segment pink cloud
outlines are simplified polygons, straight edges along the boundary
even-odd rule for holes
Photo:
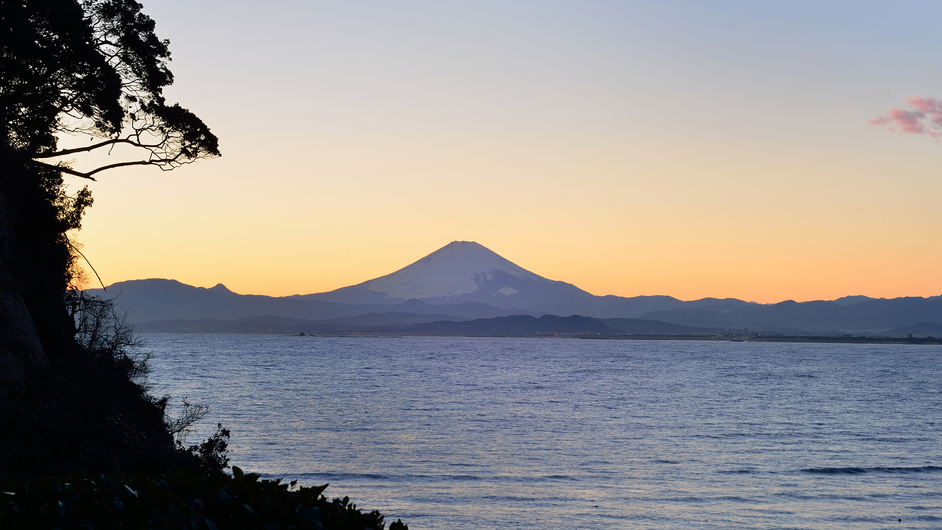
[[[934,126],[938,128],[942,128],[942,101],[933,98],[909,97],[907,101],[912,106],[918,109],[929,117]]]
[[[934,98],[912,96],[906,99],[911,109],[893,109],[868,121],[872,125],[886,127],[889,131],[917,134],[924,134],[936,138],[942,137],[942,101]]]

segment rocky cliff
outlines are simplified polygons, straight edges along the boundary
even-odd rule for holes
[[[122,471],[163,471],[188,464],[175,448],[163,419],[166,401],[149,396],[140,381],[141,367],[120,348],[109,348],[107,342],[92,345],[76,340],[75,323],[66,306],[66,293],[71,278],[73,254],[65,234],[78,226],[82,211],[66,193],[59,174],[37,170],[9,151],[0,150],[0,425],[4,426],[0,442],[0,479],[66,474],[82,468],[86,473]]]
[[[7,156],[0,163],[2,174],[0,185],[0,400],[8,401],[17,393],[25,392],[26,369],[30,368],[49,367],[49,360],[43,347],[39,332],[24,298],[24,289],[36,283],[36,278],[23,278],[23,272],[36,271],[25,263],[33,252],[23,251],[28,241],[23,241],[22,227],[30,213],[22,211],[36,209],[21,179],[27,178]],[[39,244],[40,249],[47,245]]]

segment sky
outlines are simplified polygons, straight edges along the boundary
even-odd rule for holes
[[[239,293],[281,296],[328,291],[390,273],[455,240],[474,240],[532,272],[575,285],[597,295],[670,295],[684,300],[732,297],[765,303],[862,295],[877,297],[942,295],[942,37],[942,2],[569,1],[373,2],[142,0],[160,38],[170,39],[175,82],[167,97],[198,114],[219,138],[223,156],[168,172],[153,168],[129,168],[102,173],[90,187],[96,200],[77,239],[105,284],[142,278],[170,278],[205,288],[220,283]],[[77,168],[99,161],[85,158],[73,162]]]

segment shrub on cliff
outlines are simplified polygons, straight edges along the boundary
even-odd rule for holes
[[[154,23],[134,0],[0,0],[0,420],[0,477],[15,479],[0,489],[0,528],[179,528],[287,528],[383,528],[382,515],[362,512],[345,500],[328,501],[320,495],[324,488],[302,488],[293,492],[277,481],[261,481],[234,468],[234,476],[224,475],[227,431],[220,426],[215,436],[195,446],[177,445],[164,416],[168,399],[149,396],[141,378],[147,365],[128,350],[134,338],[108,313],[110,307],[91,300],[76,300],[73,288],[80,254],[69,235],[80,228],[83,211],[93,202],[88,187],[69,194],[63,174],[91,181],[103,171],[129,166],[155,166],[165,170],[198,160],[219,156],[218,141],[203,122],[186,108],[167,102],[162,90],[171,84],[168,42],[155,37]],[[87,152],[109,152],[118,145],[117,153],[135,152],[131,157],[89,169],[72,166]],[[74,134],[76,147],[60,147],[60,138]],[[68,479],[36,479],[76,472]]]
[[[203,158],[219,156],[218,141],[203,122],[188,110],[166,101],[162,90],[171,84],[168,42],[155,36],[155,24],[134,0],[22,0],[3,2],[0,11],[0,281],[0,423],[5,427],[0,442],[0,476],[23,477],[60,474],[82,469],[88,472],[138,471],[163,472],[200,463],[203,453],[177,449],[164,421],[165,400],[150,397],[139,379],[146,365],[129,353],[127,328],[115,327],[102,311],[109,308],[84,299],[76,310],[73,287],[80,255],[69,234],[80,229],[82,214],[93,202],[88,187],[70,192],[62,175],[92,180],[103,171],[131,165],[148,165],[168,169]],[[98,167],[77,169],[85,153],[110,150],[117,145],[132,156]],[[72,135],[74,147],[60,147],[62,139]]]
[[[60,474],[82,469],[91,472],[135,471],[166,472],[180,467],[198,466],[203,454],[185,449],[178,451],[164,421],[166,401],[148,396],[141,379],[147,365],[130,353],[130,330],[105,314],[111,307],[91,300],[77,300],[70,289],[77,277],[79,253],[69,234],[80,229],[82,214],[93,202],[88,187],[69,192],[62,174],[91,180],[102,171],[130,165],[154,165],[166,170],[202,158],[219,156],[218,141],[201,120],[185,109],[166,102],[162,90],[174,80],[167,66],[169,58],[168,42],[155,37],[154,23],[134,0],[26,0],[2,3],[0,11],[0,169],[0,423],[5,427],[0,442],[0,476],[23,477]],[[75,169],[83,154],[116,146],[128,148],[137,155],[98,167]],[[93,139],[88,144],[73,140],[78,147],[61,148],[60,141],[71,134]]]
[[[297,483],[283,484],[278,480],[260,480],[257,474],[245,474],[235,466],[232,475],[209,475],[191,471],[181,471],[166,477],[97,475],[93,476],[75,475],[67,478],[34,480],[24,483],[10,481],[0,486],[0,527],[14,529],[57,528],[133,528],[268,529],[381,530],[385,527],[384,518],[378,511],[364,512],[346,498],[329,500],[322,495],[327,486],[294,488]],[[398,520],[390,525],[389,530],[409,530],[406,525]]]

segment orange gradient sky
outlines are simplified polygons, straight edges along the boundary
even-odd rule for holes
[[[792,2],[380,2],[348,3],[149,0],[143,9],[157,21],[157,35],[170,40],[176,81],[167,97],[194,111],[219,135],[224,157],[169,172],[143,168],[106,172],[91,187],[96,200],[77,239],[105,283],[161,276],[201,287],[222,283],[238,293],[281,295],[327,291],[392,272],[454,240],[474,240],[527,269],[600,295],[669,295],[684,299],[725,296],[761,302],[824,299],[860,294],[877,297],[942,295],[942,145],[933,98],[942,98],[942,34],[936,27],[942,3]],[[76,168],[96,161],[77,158]]]

